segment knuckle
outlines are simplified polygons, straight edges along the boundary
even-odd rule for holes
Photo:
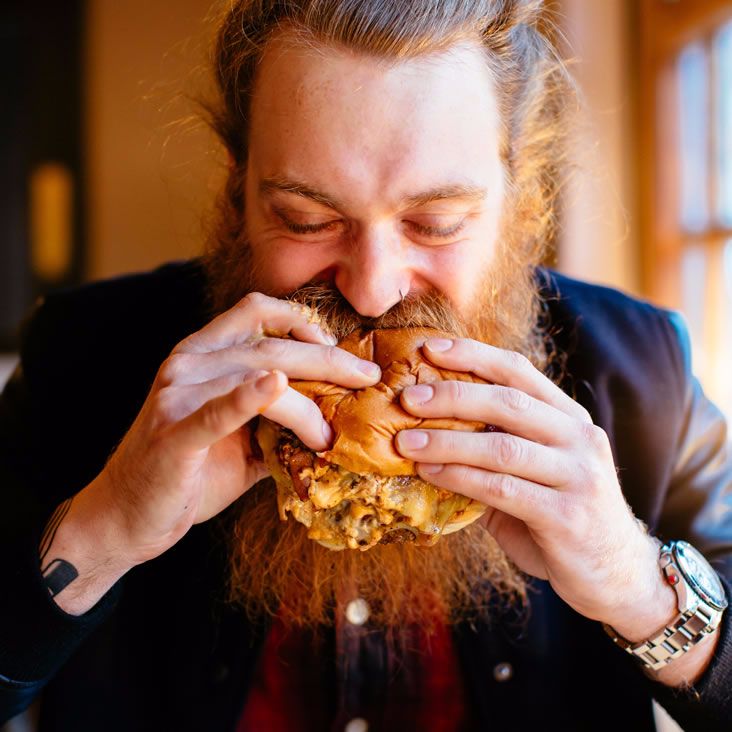
[[[177,382],[189,367],[190,363],[188,355],[183,353],[172,353],[163,363],[160,368],[158,374],[159,383],[164,387],[172,385]]]
[[[264,361],[275,360],[283,357],[288,352],[290,345],[288,341],[280,338],[269,338],[265,337],[257,340],[250,344],[251,351]]]
[[[503,434],[497,434],[495,437],[495,455],[497,462],[500,466],[507,467],[512,466],[519,462],[521,457],[521,447],[519,442],[509,435]]]
[[[507,368],[512,372],[525,373],[534,367],[526,356],[518,352],[512,351],[506,351]]]
[[[578,471],[581,477],[583,487],[585,491],[592,491],[602,484],[602,471],[600,466],[593,460],[584,460],[580,465]]]
[[[570,528],[574,525],[576,518],[576,507],[572,499],[571,501],[566,495],[561,497],[557,509],[557,514],[559,521],[559,528],[566,533],[569,533]]]
[[[332,368],[342,368],[353,365],[357,362],[357,358],[334,346],[323,346],[323,357],[326,365]]]
[[[449,455],[464,454],[463,441],[464,436],[460,431],[454,430],[438,430],[432,432],[431,439],[431,444],[436,444],[445,453]]]
[[[578,419],[588,424],[593,424],[592,418],[589,412],[585,407],[580,404],[575,402],[577,409]]]
[[[609,449],[609,441],[607,435],[604,430],[593,423],[584,423],[583,421],[581,428],[582,435],[584,439],[584,442],[598,452],[603,452]]]
[[[249,293],[245,296],[237,303],[236,307],[244,309],[260,309],[266,306],[270,298],[262,293],[254,291]]]
[[[453,401],[458,402],[465,400],[467,396],[468,388],[465,382],[457,380],[454,380],[443,383],[440,387],[446,389],[448,398]]]
[[[578,499],[576,495],[565,494],[559,505],[560,529],[564,531],[567,536],[578,537],[583,537],[587,535],[588,516],[584,506]]]
[[[515,482],[511,476],[501,473],[490,474],[486,473],[483,479],[485,494],[500,500],[506,500],[511,498],[515,495],[516,489]]]
[[[174,388],[169,386],[160,389],[152,396],[151,405],[151,411],[154,423],[159,424],[168,424],[175,421],[177,400]]]
[[[519,389],[508,387],[504,387],[500,392],[503,403],[506,408],[513,412],[524,412],[528,410],[531,404],[531,399],[527,394]]]
[[[186,352],[190,347],[192,343],[193,339],[193,335],[189,335],[178,343],[176,345],[171,352],[171,355],[174,355]]]

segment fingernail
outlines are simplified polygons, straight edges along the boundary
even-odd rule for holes
[[[322,426],[322,430],[323,436],[327,444],[330,445],[332,442],[334,434],[332,429],[328,423],[324,421]]]
[[[431,385],[425,384],[418,384],[420,385],[409,386],[404,390],[404,394],[407,401],[415,405],[424,404],[433,398],[434,394],[434,389]]]
[[[380,377],[381,371],[378,365],[368,361],[360,360],[357,365],[357,369],[362,373],[371,378],[376,378]]]
[[[444,352],[449,350],[453,345],[453,340],[440,338],[430,338],[425,342],[425,346],[430,350],[434,352]]]
[[[444,468],[444,464],[435,464],[426,463],[422,464],[419,464],[418,468],[420,473],[431,475],[435,475],[441,472]]]
[[[399,433],[399,441],[401,446],[407,449],[420,449],[425,447],[428,442],[428,436],[426,432],[415,430],[407,430]]]

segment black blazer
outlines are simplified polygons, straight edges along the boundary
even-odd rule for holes
[[[60,610],[42,587],[36,551],[42,527],[56,505],[85,486],[98,473],[140,409],[159,366],[177,342],[206,323],[204,276],[199,261],[194,260],[53,295],[38,306],[25,326],[20,365],[0,399],[0,722],[20,712],[41,692],[40,729],[80,732],[126,730],[233,730],[244,703],[266,627],[247,624],[238,610],[224,603],[225,550],[220,519],[196,526],[166,554],[131,571],[87,614],[74,618]],[[634,511],[661,539],[685,538],[715,560],[722,576],[732,579],[732,459],[725,444],[725,421],[705,397],[691,374],[687,334],[678,316],[609,290],[539,270],[547,313],[558,347],[569,354],[564,385],[609,435],[625,494]],[[732,621],[726,612],[716,658],[695,689],[677,693],[647,679],[628,656],[614,646],[598,624],[575,613],[543,582],[537,582],[528,627],[521,633],[508,621],[496,627],[456,628],[454,633],[476,729],[653,730],[651,697],[658,699],[687,730],[732,729]],[[372,731],[380,729],[379,706],[386,684],[377,639],[354,671],[338,702],[341,715],[367,717]],[[515,672],[509,681],[496,681],[492,669],[501,662],[511,662]]]

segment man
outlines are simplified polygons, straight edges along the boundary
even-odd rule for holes
[[[566,79],[541,32],[539,2],[242,2],[231,4],[221,22],[215,63],[220,97],[211,118],[230,156],[229,176],[207,258],[54,296],[39,308],[26,329],[21,365],[2,400],[3,600],[0,618],[0,709],[3,719],[25,708],[42,689],[41,729],[478,729],[509,724],[518,729],[653,729],[650,698],[660,699],[686,729],[727,729],[732,721],[732,633],[724,609],[732,563],[732,461],[725,450],[725,423],[690,375],[684,332],[676,317],[613,292],[560,278],[537,269],[551,221]],[[334,346],[335,338],[356,327],[434,324],[438,313],[453,319],[455,338],[427,341],[424,357],[447,370],[473,372],[488,383],[411,388],[400,395],[403,407],[417,416],[445,416],[493,423],[503,432],[402,431],[395,440],[399,452],[416,461],[422,478],[488,504],[482,523],[426,549],[401,545],[338,554],[315,546],[295,522],[279,522],[264,468],[251,443],[251,420],[260,414],[292,430],[311,450],[325,450],[334,434],[315,405],[287,384],[289,379],[324,380],[356,389],[379,382],[379,368]],[[688,540],[717,563],[720,579],[704,561],[662,551],[658,537]],[[673,643],[632,659],[608,638],[632,650],[672,625]],[[297,302],[330,303],[318,325]],[[680,618],[680,588],[703,603]]]

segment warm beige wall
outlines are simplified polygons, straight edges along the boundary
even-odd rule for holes
[[[637,229],[634,113],[634,82],[637,77],[637,68],[633,53],[633,6],[636,0],[560,0],[560,22],[575,61],[572,67],[587,106],[579,118],[578,133],[574,146],[577,170],[564,198],[563,231],[560,238],[559,269],[574,276],[619,287],[637,293],[640,287],[639,262],[639,245]]]
[[[202,239],[199,218],[208,200],[211,175],[216,166],[206,151],[212,146],[207,130],[169,124],[192,111],[177,95],[192,88],[191,72],[205,58],[199,46],[209,32],[204,20],[212,0],[88,0],[87,101],[87,161],[89,278],[96,278],[149,267],[166,260],[188,256],[200,251]]]

